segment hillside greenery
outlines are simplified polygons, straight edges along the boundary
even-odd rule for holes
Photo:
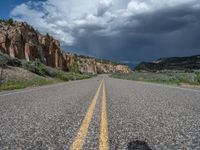
[[[75,56],[77,57],[87,59],[95,59],[96,63],[97,62],[108,64],[119,65],[126,65],[120,62],[114,61],[113,61],[105,59],[95,58],[90,56],[80,55]]]
[[[113,61],[105,59],[100,59],[96,58],[95,60],[98,62],[107,64],[120,65],[125,65],[123,63],[115,61]]]
[[[79,71],[79,69],[77,61],[76,60],[70,65],[69,69],[71,72],[75,72],[78,73]]]
[[[36,86],[43,85],[51,83],[59,82],[63,81],[78,80],[86,79],[91,77],[94,75],[88,74],[80,74],[78,71],[77,64],[73,64],[70,69],[71,70],[70,72],[66,72],[60,69],[49,67],[40,62],[39,58],[34,61],[32,61],[20,60],[16,58],[12,58],[6,54],[4,54],[0,52],[0,67],[1,71],[0,82],[0,90],[7,90],[23,88],[31,86]],[[38,77],[36,78],[31,79],[27,80],[8,80],[10,79],[5,80],[4,78],[3,71],[7,66],[11,66],[23,68],[33,73],[38,75]]]
[[[20,89],[28,87],[38,86],[50,84],[61,82],[61,80],[53,79],[46,78],[40,77],[34,77],[36,78],[32,78],[28,80],[9,80],[6,82],[0,85],[0,91],[5,90],[9,90]]]
[[[6,19],[8,20],[2,19],[0,17],[0,22],[5,22],[6,25],[13,25],[14,20],[12,18]]]
[[[139,81],[151,82],[160,83],[168,84],[179,85],[183,84],[196,85],[200,85],[200,72],[171,72],[161,73],[143,72],[133,72],[135,73],[125,74],[112,74],[111,77],[122,79],[132,80]]]

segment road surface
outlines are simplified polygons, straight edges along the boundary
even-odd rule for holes
[[[21,90],[0,93],[0,150],[6,149],[17,150],[25,149],[36,150],[57,149],[55,150],[83,149],[118,150],[139,148],[144,149],[200,149],[200,91],[173,87],[155,84],[130,81],[110,78],[106,75],[102,75],[94,78],[80,81],[76,81]]]

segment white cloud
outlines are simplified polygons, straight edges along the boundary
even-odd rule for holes
[[[106,12],[107,12],[110,7],[111,7],[113,2],[111,1],[113,0],[100,0],[97,7],[97,15],[100,16],[104,15],[105,13]]]
[[[141,13],[147,12],[151,10],[151,6],[147,5],[148,4],[144,2],[140,2],[133,0],[131,1],[130,1],[127,7],[127,10],[131,12],[136,14]]]
[[[192,5],[196,5],[200,2],[197,0],[130,0],[127,6],[127,10],[130,14],[131,11],[132,14],[136,14],[145,13],[169,7],[174,7],[180,5],[185,5],[190,4],[188,5],[194,4]]]

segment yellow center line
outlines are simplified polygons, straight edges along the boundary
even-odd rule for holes
[[[101,120],[100,134],[99,149],[102,150],[108,150],[109,148],[108,133],[107,117],[106,99],[105,83],[104,81],[103,84],[103,90],[102,101],[102,105]]]
[[[80,125],[79,131],[72,144],[70,148],[72,150],[81,150],[84,143],[84,141],[86,137],[88,131],[89,125],[91,121],[93,114],[97,101],[99,94],[103,81],[104,80],[102,80],[94,97],[91,104],[88,109],[84,119],[82,122],[81,127]]]

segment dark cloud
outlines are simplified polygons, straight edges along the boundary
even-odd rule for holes
[[[137,20],[139,21],[139,25],[135,26],[133,30],[136,32],[146,33],[150,33],[155,34],[172,32],[176,30],[180,30],[184,28],[192,28],[193,25],[198,24],[200,23],[200,10],[197,10],[192,8],[185,5],[181,5],[176,7],[163,9],[162,10],[158,10],[152,13],[144,14],[136,16],[129,18],[130,19]]]
[[[111,35],[107,37],[101,37],[91,34],[93,35],[88,34],[77,38],[78,47],[73,48],[79,50],[76,52],[81,52],[85,54],[89,54],[105,58],[119,60],[139,61],[150,60],[155,59],[160,57],[175,56],[183,56],[187,55],[200,54],[200,11],[199,9],[195,9],[190,6],[184,5],[163,9],[158,10],[151,13],[145,13],[128,17],[126,20],[126,28],[121,26],[115,29],[119,31],[121,35]],[[134,25],[136,20],[139,24]],[[88,32],[93,30],[88,28]],[[87,51],[82,51],[82,49],[85,50]],[[72,47],[68,47],[69,49]]]

